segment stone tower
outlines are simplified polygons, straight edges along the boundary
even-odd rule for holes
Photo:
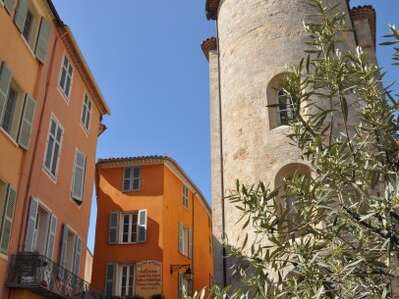
[[[235,224],[240,214],[228,201],[222,199],[234,188],[236,178],[245,183],[252,184],[262,181],[273,187],[283,177],[295,171],[307,171],[307,166],[300,160],[298,151],[290,145],[286,136],[288,129],[286,122],[290,115],[290,106],[284,104],[284,94],[280,89],[281,79],[288,65],[297,64],[304,55],[306,37],[303,28],[303,21],[312,12],[306,0],[206,0],[206,11],[208,19],[215,20],[217,36],[203,41],[202,48],[209,62],[210,74],[210,89],[212,185],[213,229],[214,238],[215,281],[220,284],[229,284],[232,280],[228,270],[230,261],[223,258],[222,238],[224,234],[233,245],[238,237],[243,234],[241,228]],[[342,11],[347,15],[347,24],[354,29],[353,33],[348,33],[345,37],[344,49],[353,49],[359,44],[369,53],[371,58],[375,61],[375,10],[369,6],[350,9],[348,0],[326,0],[329,2],[338,2]],[[267,107],[274,104],[280,104],[275,107]]]

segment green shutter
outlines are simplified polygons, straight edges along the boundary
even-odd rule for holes
[[[23,32],[27,15],[28,9],[28,0],[19,0],[19,2],[17,10],[15,16],[15,23],[20,32]]]
[[[8,65],[4,62],[3,62],[1,66],[0,73],[0,123],[2,123],[2,120],[5,108],[5,104],[7,100],[8,95],[11,83],[12,75],[11,71]]]
[[[49,225],[48,230],[46,248],[46,256],[50,259],[52,260],[53,258],[53,253],[55,237],[56,233],[57,223],[57,217],[54,215],[50,215]]]
[[[5,7],[7,12],[11,15],[13,11],[15,3],[15,0],[3,0],[4,4]]]
[[[119,242],[118,233],[119,213],[117,212],[111,212],[110,217],[109,215],[109,220],[108,239],[108,243],[111,244],[118,244]]]
[[[49,39],[51,27],[49,22],[44,18],[42,17],[41,19],[40,28],[37,41],[35,52],[37,59],[43,63],[44,63],[46,58]]]
[[[27,150],[29,148],[30,140],[33,125],[34,113],[35,115],[36,102],[34,98],[30,95],[28,93],[25,98],[24,108],[22,116],[21,124],[18,137],[18,142],[21,147]]]
[[[7,195],[4,212],[3,221],[1,228],[0,251],[2,253],[7,255],[9,243],[11,235],[12,225],[14,214],[16,202],[17,194],[15,190],[9,185],[8,186]]]

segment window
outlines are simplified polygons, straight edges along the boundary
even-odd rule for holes
[[[288,125],[291,120],[293,119],[294,115],[294,108],[292,98],[287,92],[282,89],[278,91],[278,105],[279,109],[280,125]]]
[[[3,128],[7,133],[11,134],[13,120],[15,116],[16,103],[17,99],[17,93],[15,89],[11,87],[9,91],[7,102],[6,101],[2,125]]]
[[[144,209],[127,213],[111,212],[109,221],[108,238],[108,244],[129,244],[142,243],[147,240],[147,210]]]
[[[78,150],[77,149],[75,156],[73,171],[72,188],[72,192],[71,194],[73,199],[79,203],[81,203],[83,199],[84,187],[85,180],[86,166],[86,161],[87,161],[86,157],[83,153]]]
[[[47,172],[51,177],[56,178],[58,171],[58,165],[59,161],[63,135],[63,129],[60,124],[55,118],[56,117],[51,117],[49,130],[47,142],[47,147],[46,151],[44,167]]]
[[[123,189],[124,192],[140,191],[141,180],[140,177],[141,173],[141,169],[138,167],[126,167],[128,168],[124,168]]]
[[[178,275],[178,287],[179,299],[183,299],[187,297],[185,296],[188,295],[190,296],[192,293],[192,280],[191,280],[187,278],[185,273],[183,272],[179,272]]]
[[[124,297],[127,296],[133,296],[134,273],[134,266],[132,265],[119,265],[119,269],[120,285],[120,296]]]
[[[57,218],[48,211],[46,207],[43,206],[37,198],[32,197],[29,205],[28,222],[26,233],[25,242],[25,252],[33,252],[52,258],[57,222]]]
[[[122,243],[135,243],[137,242],[138,232],[138,214],[136,211],[135,213],[122,215],[121,237]]]
[[[15,190],[8,184],[0,180],[0,253],[7,254],[12,231],[12,226],[15,209],[17,195]]]
[[[64,268],[68,270],[77,275],[79,275],[80,271],[80,264],[82,249],[82,245],[81,240],[78,235],[73,232],[68,225],[63,224],[63,229],[61,247],[60,261],[60,265]]]
[[[73,71],[73,67],[66,55],[64,58],[61,68],[61,74],[59,84],[59,86],[62,92],[66,97],[67,99],[68,97],[69,99],[72,82]]]
[[[183,185],[182,194],[182,198],[183,206],[187,208],[188,208],[189,202],[189,190],[187,186],[185,185]]]
[[[193,257],[192,256],[192,230],[187,227],[186,227],[181,223],[179,223],[178,228],[178,232],[179,236],[178,237],[179,241],[178,248],[179,253],[189,258]]]
[[[89,130],[90,126],[91,115],[92,103],[89,98],[87,94],[86,94],[84,98],[83,106],[82,111],[81,122],[83,127],[87,130]]]

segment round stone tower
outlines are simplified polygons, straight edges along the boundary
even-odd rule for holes
[[[206,0],[207,17],[216,21],[217,36],[206,40],[201,46],[209,61],[210,69],[210,96],[212,163],[212,192],[214,247],[215,261],[215,282],[229,284],[232,280],[229,273],[229,260],[223,259],[222,236],[226,236],[232,246],[244,233],[236,222],[241,212],[224,198],[233,190],[237,179],[246,184],[255,184],[262,180],[273,188],[280,178],[300,169],[306,171],[306,166],[299,158],[299,151],[290,144],[286,136],[289,128],[286,124],[290,116],[290,104],[287,96],[281,91],[281,80],[286,70],[286,66],[297,64],[304,55],[306,37],[302,23],[312,12],[307,0]],[[336,1],[340,4],[339,9],[347,14],[349,27],[353,26],[347,0],[328,0],[329,5]],[[347,33],[345,47],[354,48],[357,43],[355,34]]]

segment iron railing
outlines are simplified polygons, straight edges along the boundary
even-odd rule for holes
[[[107,298],[102,294],[92,289],[89,283],[85,281],[70,271],[57,264],[45,256],[33,253],[20,253],[11,257],[7,286],[13,288],[28,289],[47,298],[56,299],[100,299]]]

